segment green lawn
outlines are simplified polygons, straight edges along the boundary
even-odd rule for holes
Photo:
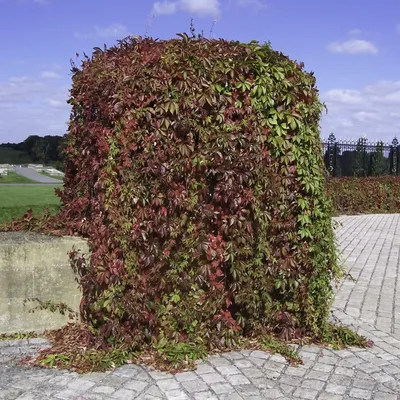
[[[0,223],[5,222],[17,217],[21,217],[30,208],[32,208],[34,214],[38,215],[46,208],[55,214],[59,206],[59,199],[55,194],[53,185],[47,186],[22,186],[0,186]]]
[[[9,172],[8,175],[0,175],[0,182],[1,184],[20,183],[36,183],[36,182],[27,178],[17,174],[14,172]]]

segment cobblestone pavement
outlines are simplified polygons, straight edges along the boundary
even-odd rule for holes
[[[344,280],[336,295],[335,307],[341,309],[354,318],[373,325],[378,329],[400,339],[400,281],[399,277],[400,259],[400,214],[389,214],[387,215],[353,216],[340,217],[336,220],[342,225],[337,231],[337,237],[343,254],[343,258],[350,274],[355,280]]]
[[[27,369],[17,365],[17,361],[25,353],[35,352],[39,348],[47,345],[43,339],[20,340],[0,342],[0,400],[78,399],[83,400],[96,399],[126,400],[135,399],[200,400],[227,399],[231,400],[246,399],[309,399],[330,400],[343,399],[400,400],[400,336],[396,328],[395,312],[397,305],[397,275],[400,231],[395,236],[400,215],[367,216],[338,218],[344,224],[338,231],[338,236],[351,273],[357,282],[345,281],[338,290],[333,312],[341,322],[349,325],[375,342],[374,347],[367,349],[352,348],[338,351],[312,346],[304,346],[297,349],[304,362],[300,367],[290,367],[281,356],[255,351],[233,352],[210,357],[204,362],[199,363],[196,371],[181,373],[174,375],[157,372],[136,365],[127,365],[112,372],[80,375],[63,371],[35,368]]]

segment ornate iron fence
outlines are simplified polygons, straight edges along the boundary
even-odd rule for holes
[[[373,142],[368,142],[366,138],[361,138],[356,141],[338,141],[333,133],[328,137],[328,140],[322,141],[322,146],[324,153],[324,159],[326,167],[330,176],[370,176],[393,175],[400,175],[400,147],[398,139],[394,138],[391,144],[385,143],[381,141]]]

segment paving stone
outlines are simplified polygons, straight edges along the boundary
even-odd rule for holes
[[[134,391],[122,388],[118,390],[111,395],[112,399],[121,400],[131,400],[136,399],[137,395],[138,394]]]
[[[97,393],[102,394],[109,395],[115,392],[117,390],[113,387],[109,386],[96,386],[98,387],[94,387],[92,390],[93,393]]]
[[[224,376],[240,374],[240,370],[235,366],[233,365],[230,365],[226,366],[216,367],[217,370],[220,374]]]
[[[95,383],[91,381],[84,379],[79,379],[79,378],[71,381],[67,386],[72,389],[75,389],[81,391],[85,391],[89,389],[95,385]]]
[[[57,393],[55,393],[54,397],[58,399],[65,400],[69,400],[79,398],[82,392],[75,389],[64,389]]]
[[[352,388],[349,393],[350,395],[351,396],[357,399],[369,400],[372,396],[372,392],[371,391],[357,388]]]
[[[179,373],[175,375],[175,379],[180,382],[182,382],[191,380],[195,380],[199,377],[193,372],[182,372],[184,373]]]
[[[92,393],[85,393],[85,394],[81,396],[76,400],[104,400],[108,399],[108,396],[106,396],[106,397],[100,394]]]
[[[315,364],[313,368],[313,370],[323,372],[327,374],[328,374],[333,371],[334,367],[333,365],[323,364]]]
[[[312,379],[314,379],[322,381],[327,381],[329,378],[329,374],[324,372],[319,371],[312,369],[314,370],[309,371],[307,375],[307,378]]]
[[[244,385],[240,385],[236,387],[235,388],[237,393],[241,395],[242,397],[247,398],[251,396],[260,396],[261,393],[259,388],[258,388],[254,385],[250,384],[246,384]]]
[[[149,383],[144,381],[133,379],[126,382],[123,387],[126,389],[132,390],[137,393],[140,393],[149,386]],[[159,382],[165,382],[165,380],[163,380]]]
[[[302,383],[302,379],[298,377],[290,376],[283,375],[279,380],[280,385],[281,384],[284,384],[296,387],[299,387],[301,384]]]
[[[168,400],[189,400],[189,398],[185,392],[181,390],[171,390],[173,391],[169,391],[165,392],[166,396]]]
[[[160,380],[167,379],[171,379],[171,375],[165,372],[155,371],[149,371],[148,376],[149,374],[151,378],[157,381]]]
[[[235,386],[241,385],[250,384],[250,381],[243,375],[240,374],[236,375],[230,375],[226,376],[227,381],[232,385]]]
[[[243,397],[236,393],[231,393],[233,394],[224,394],[219,397],[220,400],[244,400]]]
[[[301,386],[305,388],[320,390],[325,386],[325,382],[320,381],[312,379],[306,379],[302,381]]]
[[[131,378],[137,375],[141,372],[141,369],[135,366],[129,365],[128,365],[120,368],[114,372],[114,375]]]
[[[280,363],[270,360],[268,360],[263,364],[262,369],[268,369],[276,371],[283,371],[287,365],[287,364]]]
[[[196,393],[194,395],[194,399],[197,400],[218,400],[218,397],[210,391],[206,391],[202,392]]]
[[[377,366],[372,363],[365,363],[358,365],[356,368],[368,374],[371,374],[375,372],[379,372],[381,369]]]
[[[203,391],[207,391],[207,389],[209,389],[208,385],[202,380],[199,378],[197,378],[199,379],[182,382],[182,386],[190,393],[194,393]]]
[[[319,394],[318,400],[342,400],[343,398],[343,396],[338,394],[335,394],[323,392]]]
[[[203,363],[198,365],[196,370],[195,372],[200,375],[204,374],[215,373],[216,373],[216,371],[211,365]]]
[[[250,356],[246,359],[249,361],[254,365],[259,367],[263,367],[263,366],[268,364],[269,361],[267,359],[252,357]],[[236,366],[236,363],[235,364]]]
[[[281,389],[277,388],[273,388],[271,389],[263,390],[261,391],[261,395],[264,396],[265,399],[281,399],[286,398],[286,395]]]
[[[365,389],[371,391],[373,390],[376,385],[376,381],[372,380],[373,379],[367,380],[354,379],[352,383],[353,386],[357,388]]]
[[[271,389],[277,386],[277,382],[273,380],[267,379],[264,377],[260,378],[249,378],[249,379],[252,383],[255,386],[259,389]]]
[[[324,390],[328,393],[331,394],[335,394],[342,395],[346,393],[347,388],[346,386],[342,386],[338,384],[332,383],[328,383],[325,388]]]
[[[347,377],[348,376],[332,375],[329,380],[329,383],[332,383],[343,386],[350,386],[352,382],[351,378]]]
[[[208,360],[210,364],[211,364],[215,367],[228,366],[232,365],[231,361],[223,357],[216,357],[214,356]]]
[[[248,359],[241,359],[239,360],[234,360],[233,363],[236,367],[241,368],[250,368],[254,367],[254,364]],[[262,366],[264,363],[265,362],[262,362]]]
[[[243,359],[244,357],[244,355],[240,352],[229,352],[221,355],[224,357],[230,360],[234,360]]]
[[[180,389],[180,385],[179,382],[174,379],[168,378],[170,379],[164,379],[157,381],[157,386],[163,391],[170,391]]]
[[[312,400],[313,399],[317,399],[319,392],[316,390],[304,388],[297,388],[294,392],[293,394],[294,398],[301,399],[308,399]]]
[[[353,368],[337,367],[334,370],[334,374],[348,376],[346,377],[350,377],[354,376],[355,372],[355,371]]]
[[[23,394],[23,390],[21,389],[17,389],[13,388],[5,389],[2,388],[0,391],[0,399],[2,400],[15,399],[22,394]]]
[[[390,394],[382,392],[376,392],[374,396],[374,400],[398,400],[398,396],[395,394]]]
[[[214,383],[210,385],[211,388],[217,395],[222,394],[229,393],[233,393],[235,390],[232,385],[231,385],[228,383]]]
[[[264,375],[263,371],[257,368],[253,367],[254,368],[242,368],[240,371],[248,378],[259,378],[264,376]]]
[[[269,353],[262,351],[257,350],[252,352],[251,353],[250,355],[255,358],[258,358],[267,360],[271,358],[271,355]]]
[[[392,376],[386,373],[382,372],[378,372],[371,375],[371,376],[374,380],[378,382],[383,383],[395,380],[396,379]]]
[[[204,374],[200,375],[203,380],[208,384],[211,384],[219,382],[226,382],[225,378],[219,374],[217,373],[210,373],[208,374]]]

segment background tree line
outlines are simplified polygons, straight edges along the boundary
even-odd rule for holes
[[[62,147],[66,136],[50,136],[50,135],[42,137],[35,135],[31,135],[21,143],[6,143],[0,144],[0,163],[18,164],[31,162],[32,163],[51,165],[60,170],[63,170],[62,153]]]

